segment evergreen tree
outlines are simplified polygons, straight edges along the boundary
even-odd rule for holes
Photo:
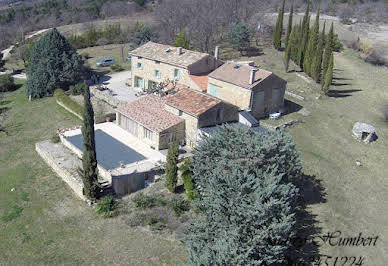
[[[300,23],[293,27],[294,33],[293,38],[290,38],[291,50],[291,58],[297,65],[298,63],[298,59],[299,47],[301,43],[301,34],[302,36],[301,29],[301,25]]]
[[[321,81],[320,80],[320,76],[322,67],[323,47],[323,39],[321,38],[319,38],[318,46],[317,46],[311,70],[311,75],[313,79],[317,82]]]
[[[283,0],[282,6],[280,10],[279,9],[279,13],[277,21],[275,28],[275,31],[273,37],[273,42],[275,49],[280,50],[281,48],[281,40],[283,28],[284,9],[285,5],[285,0]]]
[[[178,165],[179,148],[178,144],[175,140],[173,143],[169,145],[167,157],[166,162],[166,170],[165,168],[166,176],[165,185],[170,192],[175,192],[176,187],[178,179],[178,168],[177,163]]]
[[[51,95],[55,89],[60,88],[66,89],[71,85],[78,83],[81,78],[84,71],[83,62],[80,56],[76,53],[75,49],[71,46],[64,36],[63,36],[54,28],[47,33],[42,37],[32,46],[29,58],[27,73],[28,78],[26,83],[27,91],[26,89],[27,95],[31,95],[32,98],[38,98]]]
[[[229,33],[229,41],[233,46],[234,48],[239,50],[241,54],[244,49],[249,47],[251,34],[249,28],[243,23],[238,23],[232,27]]]
[[[333,75],[334,61],[334,57],[332,52],[329,61],[328,67],[326,73],[325,72],[324,82],[322,82],[322,89],[324,94],[327,95],[329,92],[330,87],[332,83]]]
[[[290,10],[288,25],[287,32],[286,41],[285,46],[286,44],[286,50],[289,42],[289,41],[292,30],[293,24],[292,26],[293,20],[293,3]]]
[[[83,143],[82,170],[81,168],[79,172],[83,182],[84,187],[83,190],[84,195],[89,199],[93,201],[97,199],[99,190],[98,177],[97,160],[95,146],[94,118],[94,113],[92,105],[90,99],[90,93],[89,88],[85,82],[83,84],[84,105],[82,133]]]
[[[189,228],[189,232],[185,241],[189,250],[189,262],[194,265],[279,265],[285,263],[285,256],[290,250],[289,240],[296,233],[294,213],[297,193],[297,188],[291,183],[299,178],[301,170],[301,164],[294,144],[289,134],[279,131],[260,134],[245,126],[236,126],[228,125],[223,127],[211,137],[203,139],[197,148],[193,160],[193,175],[195,183],[200,190],[197,199],[194,203],[199,214],[195,221]]]
[[[177,38],[173,44],[176,47],[181,47],[187,49],[191,48],[190,47],[190,43],[189,40],[186,35],[184,30],[183,28]]]
[[[330,59],[332,52],[333,41],[334,35],[334,31],[333,24],[332,22],[331,27],[329,33],[326,38],[325,41],[325,49],[323,57],[322,68],[322,77],[325,78],[326,76],[326,72],[328,68]]]
[[[313,28],[314,29],[310,32],[309,39],[307,47],[307,50],[305,55],[303,64],[303,68],[306,74],[307,74],[312,77],[312,66],[314,59],[318,42],[319,36],[319,20],[320,10],[318,9],[315,22]]]
[[[310,24],[310,17],[309,13],[310,9],[310,4],[309,2],[305,13],[305,14],[303,18],[301,29],[301,37],[298,52],[297,64],[303,69],[303,64],[306,51],[309,38]]]
[[[297,27],[293,27],[291,31],[289,41],[287,47],[286,45],[285,54],[285,71],[288,72],[289,64],[291,58],[294,58],[293,51],[295,50],[294,48],[296,41],[296,36],[295,38]]]
[[[197,197],[198,193],[195,187],[195,184],[193,180],[193,173],[191,169],[191,165],[192,163],[190,158],[186,158],[184,162],[180,168],[181,172],[181,176],[183,180],[184,184],[184,187],[186,194],[187,199],[191,202]]]

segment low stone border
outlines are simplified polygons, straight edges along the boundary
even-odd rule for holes
[[[268,129],[273,130],[277,130],[286,128],[291,126],[294,125],[300,121],[298,120],[289,120],[291,121],[287,121],[281,124],[276,126],[270,125],[264,122],[260,121],[260,126],[261,126]]]
[[[303,101],[305,99],[304,97],[294,93],[286,90],[285,93],[285,94],[295,98]]]
[[[52,143],[48,140],[35,143],[35,150],[42,158],[54,171],[63,181],[67,183],[77,196],[82,200],[87,201],[86,197],[82,193],[83,188],[83,184],[81,179],[76,171],[77,167],[81,164],[77,157],[78,162],[73,159],[73,155],[68,151],[66,151],[62,144],[56,144]]]

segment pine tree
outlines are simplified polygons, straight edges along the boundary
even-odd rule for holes
[[[82,167],[79,171],[81,177],[84,185],[83,190],[84,195],[90,200],[95,201],[98,197],[99,188],[98,179],[97,159],[96,155],[95,144],[94,119],[94,113],[92,105],[90,99],[90,93],[89,88],[86,83],[83,83],[84,102],[83,123],[82,130],[83,146]]]
[[[313,28],[313,29],[310,33],[307,49],[304,59],[303,66],[304,72],[310,76],[312,76],[312,66],[314,59],[318,42],[319,34],[319,20],[320,10],[318,9],[315,22]]]
[[[169,145],[167,157],[166,161],[166,170],[165,168],[166,176],[165,185],[170,192],[175,192],[176,187],[178,178],[178,168],[177,163],[178,165],[179,148],[178,144],[175,140],[173,143]]]
[[[286,40],[285,44],[286,50],[289,42],[289,41],[292,30],[293,24],[292,26],[293,20],[293,3],[290,10],[290,11],[288,24]]]
[[[243,50],[249,47],[250,43],[251,32],[250,31],[247,25],[243,23],[239,23],[231,27],[229,34],[229,41],[233,46],[234,48],[239,50],[241,54]]]
[[[324,82],[322,82],[322,90],[325,95],[327,95],[329,92],[330,87],[332,83],[333,75],[334,61],[334,57],[332,52],[329,61],[328,67],[326,73],[325,72]]]
[[[297,195],[297,190],[292,182],[298,180],[301,170],[301,165],[295,146],[289,134],[277,131],[266,134],[259,134],[245,126],[233,126],[229,125],[223,127],[211,137],[205,139],[197,146],[193,161],[194,180],[199,189],[199,194],[194,204],[199,213],[193,224],[189,228],[189,233],[184,240],[189,250],[189,262],[193,265],[283,265],[285,261],[285,256],[290,250],[289,240],[295,233],[295,199]],[[278,245],[270,244],[278,240]]]
[[[325,49],[323,57],[322,68],[322,77],[325,78],[326,76],[326,72],[328,68],[330,59],[332,52],[332,46],[334,35],[334,31],[333,24],[332,22],[331,27],[329,33],[325,39]]]
[[[285,0],[283,0],[282,6],[280,10],[279,9],[279,13],[276,25],[275,30],[273,37],[273,42],[275,49],[280,50],[281,48],[281,40],[283,28],[284,9],[285,7]]]
[[[54,90],[58,88],[66,89],[71,85],[78,83],[84,72],[83,62],[81,57],[77,54],[75,50],[63,36],[54,28],[47,33],[42,37],[32,46],[29,58],[27,73],[28,78],[26,84],[27,90],[26,90],[28,97],[30,94],[32,98],[40,98],[48,95],[52,95]]]
[[[185,33],[185,31],[183,28],[173,44],[176,47],[181,47],[187,49],[191,48],[190,47],[190,42]]]

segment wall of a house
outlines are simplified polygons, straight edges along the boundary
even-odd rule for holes
[[[189,85],[191,80],[187,69],[180,67],[171,65],[161,62],[157,65],[156,61],[143,58],[139,59],[139,58],[133,55],[131,65],[131,70],[132,86],[134,87],[136,86],[135,81],[135,76],[145,79],[145,87],[148,87],[148,82],[151,81],[157,82],[161,82],[167,79],[173,80],[177,79],[181,84]],[[175,79],[174,74],[174,69],[179,69],[180,73],[180,77]],[[160,78],[155,78],[155,70],[160,70]],[[143,69],[137,69],[137,63],[142,63]]]
[[[250,106],[251,91],[233,84],[225,82],[209,77],[208,80],[208,86],[207,93],[211,94],[210,93],[210,85],[212,84],[218,87],[219,87],[217,91],[217,98],[234,105],[240,108],[241,109],[248,109]]]
[[[251,114],[257,119],[265,117],[270,113],[279,111],[283,107],[284,101],[284,96],[286,88],[286,81],[273,74],[261,82],[255,87],[252,89],[254,93],[253,92],[252,110]],[[264,103],[260,104],[258,100],[258,91],[264,91]],[[274,92],[273,94],[274,89],[279,89],[278,96],[276,100],[274,97]]]
[[[190,146],[191,144],[194,145],[195,143],[197,130],[198,128],[198,118],[192,115],[183,112],[181,116],[180,117],[184,119],[185,121],[185,136],[186,144]],[[179,115],[179,109],[173,107],[168,105],[165,105],[165,109],[170,112],[178,116],[180,116]]]
[[[206,127],[209,126],[213,126],[219,124],[236,121],[238,116],[238,107],[235,106],[227,103],[221,102],[223,103],[218,104],[212,108],[205,112],[200,115],[198,119],[198,128]],[[219,109],[220,111],[220,116],[218,120],[217,118],[217,113]]]
[[[193,64],[188,67],[189,73],[193,75],[199,74],[208,73],[214,70],[221,65],[222,65],[223,62],[220,60],[215,59],[215,57],[208,55],[209,56],[203,58],[197,62]]]
[[[175,133],[175,137],[178,142],[180,143],[185,140],[185,122],[182,121],[182,122],[159,133],[159,138],[158,142],[159,144],[158,148],[159,150],[164,149],[168,149],[169,144],[170,136],[172,133]]]

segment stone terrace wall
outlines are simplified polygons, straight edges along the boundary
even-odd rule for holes
[[[70,186],[76,195],[81,199],[87,201],[86,197],[82,194],[83,187],[83,183],[76,170],[80,165],[80,161],[73,155],[62,146],[62,144],[54,144],[47,140],[35,144],[35,149],[42,158],[54,171],[60,178]]]
[[[109,92],[108,90],[101,91],[97,89],[97,86],[93,86],[95,87],[90,87],[90,92],[94,94],[95,97],[102,100],[106,102],[110,105],[115,108],[119,107],[122,105],[126,103],[124,102],[114,98]]]

